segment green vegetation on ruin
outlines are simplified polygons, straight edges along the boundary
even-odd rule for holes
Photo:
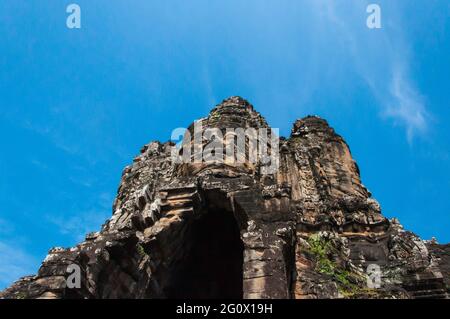
[[[138,243],[136,246],[137,251],[140,256],[143,257],[146,255],[144,248]]]
[[[315,270],[320,273],[330,276],[337,285],[340,293],[346,298],[355,298],[359,296],[369,297],[378,295],[378,292],[374,289],[367,288],[363,284],[365,281],[365,277],[355,272],[350,271],[339,265],[330,258],[333,253],[338,253],[337,249],[333,246],[331,241],[322,237],[318,234],[313,234],[308,239],[309,248],[307,252],[314,256],[315,266]]]

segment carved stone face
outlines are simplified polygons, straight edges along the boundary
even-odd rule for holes
[[[181,148],[178,154],[181,159],[176,171],[184,176],[216,175],[226,177],[235,177],[244,174],[252,175],[258,172],[258,168],[265,159],[264,156],[268,157],[273,147],[274,142],[270,139],[273,134],[264,119],[246,101],[236,98],[231,98],[210,112],[209,116],[193,123],[188,129],[185,134]],[[278,140],[276,140],[276,148],[278,148]]]

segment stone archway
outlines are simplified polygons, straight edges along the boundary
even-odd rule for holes
[[[232,212],[218,208],[209,208],[200,218],[192,220],[183,237],[182,246],[183,253],[180,257],[175,267],[171,269],[164,293],[167,298],[231,298],[236,299],[243,298],[243,254],[244,246],[240,237],[240,230]]]
[[[143,242],[144,249],[148,254],[151,277],[146,285],[145,298],[177,298],[181,299],[210,298],[214,299],[227,298],[237,299],[246,298],[289,298],[291,294],[291,286],[293,261],[292,238],[285,222],[270,224],[262,220],[265,207],[255,204],[255,192],[251,190],[236,192],[225,191],[221,189],[202,189],[196,186],[163,189],[160,193],[162,200],[162,218],[150,230],[152,235]]]

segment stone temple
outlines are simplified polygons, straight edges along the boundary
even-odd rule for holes
[[[237,164],[224,162],[176,163],[171,158],[173,143],[152,142],[144,146],[131,165],[124,169],[111,217],[98,232],[88,234],[83,242],[72,248],[52,248],[35,276],[23,277],[1,293],[0,298],[292,298],[448,298],[450,294],[450,245],[440,245],[433,241],[425,241],[402,227],[398,220],[384,218],[380,206],[361,182],[358,168],[345,141],[322,119],[313,115],[295,121],[290,138],[279,138],[279,167],[273,174],[260,174],[265,164],[248,162]],[[205,128],[268,128],[266,121],[247,101],[239,97],[230,97],[215,107],[203,121]],[[80,288],[68,288],[68,265],[80,266]]]

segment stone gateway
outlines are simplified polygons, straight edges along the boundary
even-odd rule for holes
[[[272,174],[261,174],[264,162],[172,162],[173,143],[152,142],[144,146],[131,165],[125,167],[114,204],[112,216],[98,232],[88,234],[85,240],[72,248],[52,248],[36,275],[22,278],[0,293],[1,298],[296,298],[449,298],[450,246],[422,240],[412,232],[404,230],[398,220],[385,218],[378,203],[361,182],[358,166],[352,157],[348,145],[323,119],[314,115],[295,121],[289,138],[279,137],[279,162]],[[218,128],[224,131],[228,128],[270,128],[264,118],[245,100],[239,97],[230,97],[215,107],[203,121],[205,128]],[[65,284],[73,264],[80,268],[80,288],[71,288]],[[182,143],[192,143],[189,138]]]

